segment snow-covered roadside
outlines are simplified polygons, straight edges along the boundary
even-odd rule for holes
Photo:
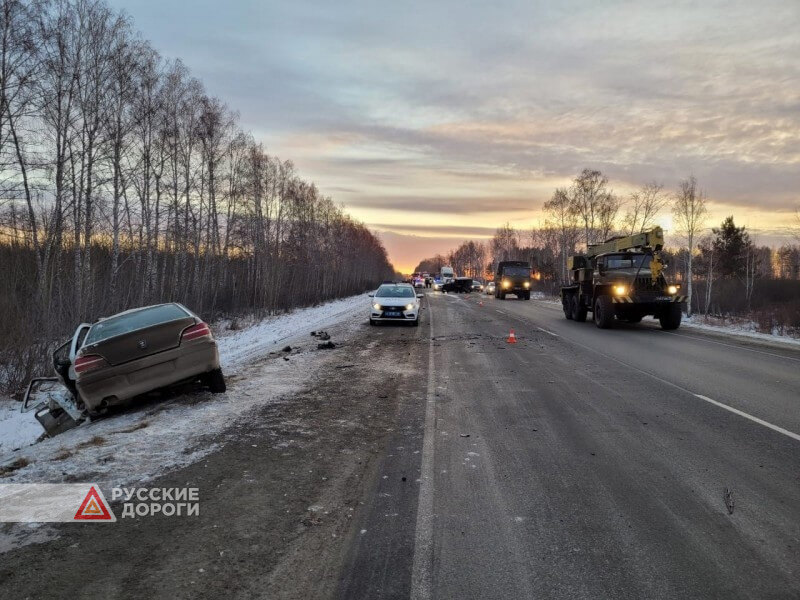
[[[316,351],[317,340],[309,335],[310,331],[330,328],[335,340],[351,335],[364,321],[367,309],[367,295],[361,295],[273,317],[239,331],[220,331],[217,336],[223,369],[229,380],[229,392],[221,397],[202,392],[130,409],[88,425],[78,427],[54,438],[35,443],[42,431],[31,413],[19,414],[19,402],[7,401],[0,404],[0,471],[4,466],[26,464],[1,478],[2,482],[56,482],[90,476],[93,481],[117,484],[145,481],[166,471],[192,462],[212,451],[213,447],[202,445],[202,438],[221,432],[238,419],[245,418],[259,407],[308,384],[321,354]],[[294,349],[289,360],[257,360],[290,344]]]
[[[773,343],[777,343],[800,347],[800,339],[776,333],[771,334],[758,332],[756,329],[756,324],[751,322],[733,323],[730,322],[724,323],[707,322],[704,316],[695,314],[688,318],[684,316],[681,327],[717,333],[731,336],[742,337]]]

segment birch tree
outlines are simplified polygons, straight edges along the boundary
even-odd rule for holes
[[[688,253],[686,263],[687,316],[692,316],[692,299],[693,261],[698,234],[703,230],[708,215],[706,194],[698,188],[696,178],[691,175],[679,183],[679,187],[673,201],[673,214],[678,231],[686,237]]]

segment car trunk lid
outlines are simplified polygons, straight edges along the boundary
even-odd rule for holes
[[[188,315],[183,318],[160,323],[111,337],[85,346],[82,352],[83,355],[98,355],[102,357],[111,365],[121,364],[175,348],[180,345],[182,332],[187,328],[195,324],[195,319]]]

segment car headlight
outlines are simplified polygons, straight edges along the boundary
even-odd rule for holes
[[[405,310],[408,311],[413,310],[414,306],[413,304],[408,304],[405,306]]]
[[[510,281],[506,280],[505,279],[502,283],[502,287],[505,288],[509,288],[511,285]]]
[[[674,295],[677,294],[678,290],[678,287],[674,285],[670,285],[669,287],[668,285],[668,292],[670,295]]]
[[[526,288],[530,288],[530,284],[531,285],[529,281],[525,281],[527,282],[524,282],[524,287]]]
[[[374,304],[373,305],[373,309],[377,310],[381,310],[381,305],[377,303],[376,303]]]
[[[627,290],[627,287],[623,285],[618,285],[614,287],[614,293],[617,295],[621,295],[619,296],[626,294]]]

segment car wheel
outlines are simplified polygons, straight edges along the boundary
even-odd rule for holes
[[[573,316],[572,299],[574,295],[573,293],[564,293],[562,296],[562,307],[566,320],[572,320]]]
[[[614,312],[612,300],[610,296],[604,295],[597,298],[594,309],[594,320],[597,327],[605,329],[612,327],[614,318]]]
[[[375,320],[371,318],[369,320],[369,324],[372,326],[376,326],[377,324],[376,320]]]
[[[586,307],[581,304],[578,294],[574,294],[572,300],[572,317],[575,321],[580,322],[585,322],[587,315],[587,311]]]
[[[419,317],[417,317],[412,323],[412,324],[414,327],[418,327],[419,325]]]
[[[211,392],[216,394],[219,393],[224,393],[226,390],[226,383],[221,369],[217,368],[205,374],[205,382]]]
[[[679,328],[681,321],[682,313],[680,304],[675,303],[669,306],[659,317],[659,320],[662,330],[674,330]]]

